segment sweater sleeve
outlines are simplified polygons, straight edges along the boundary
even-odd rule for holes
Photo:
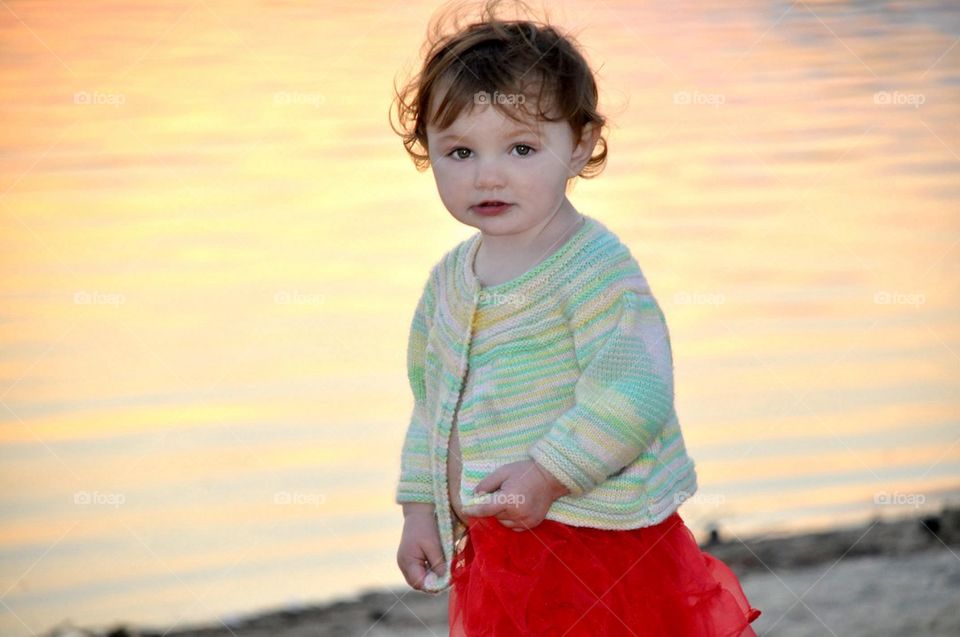
[[[407,352],[407,375],[414,402],[401,452],[399,480],[395,492],[395,502],[399,504],[410,502],[433,503],[432,477],[430,467],[430,437],[425,408],[425,354],[427,338],[430,328],[433,304],[431,281],[427,281],[410,325]]]
[[[568,315],[581,374],[574,388],[574,404],[557,418],[545,435],[529,449],[528,454],[568,488],[571,496],[581,496],[640,456],[662,430],[674,408],[672,352],[667,326],[661,309],[650,291],[607,285],[593,295],[572,301]]]

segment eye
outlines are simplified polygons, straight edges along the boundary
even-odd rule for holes
[[[472,151],[465,147],[458,147],[447,153],[447,156],[451,157],[457,160],[462,160],[467,159]],[[512,147],[518,151],[519,156],[526,157],[536,151],[531,145],[520,143],[516,144]]]
[[[520,156],[526,157],[531,154],[534,150],[531,146],[524,144],[517,144],[514,148],[519,150],[520,149],[526,149],[526,152],[520,152]]]

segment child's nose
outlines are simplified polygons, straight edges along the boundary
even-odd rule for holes
[[[479,189],[488,189],[503,185],[504,179],[504,172],[503,167],[493,160],[478,161],[476,165],[475,183],[475,187]]]

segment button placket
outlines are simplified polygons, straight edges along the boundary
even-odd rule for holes
[[[477,304],[477,295],[471,289],[469,310],[466,322],[456,321],[461,334],[466,333],[466,343],[461,349],[458,361],[457,376],[459,380],[457,384],[457,400],[452,411],[446,408],[448,402],[444,401],[444,409],[438,426],[435,430],[434,443],[439,458],[434,473],[438,477],[434,500],[441,504],[436,508],[443,552],[445,557],[446,569],[444,576],[436,583],[437,588],[444,586],[449,582],[454,546],[453,524],[450,511],[451,504],[449,500],[447,474],[448,453],[453,417],[459,413],[459,409],[465,387],[469,361],[469,355],[473,337],[473,325]]]

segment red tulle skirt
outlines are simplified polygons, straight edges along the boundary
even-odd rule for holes
[[[467,533],[459,542],[452,569],[449,602],[450,637],[578,637],[582,636],[695,637],[756,637],[749,624],[762,613],[750,605],[735,574],[722,561],[701,550],[677,511],[657,525],[629,530],[606,530],[568,525],[547,519],[535,528],[518,532],[504,526],[494,517],[470,518]]]

